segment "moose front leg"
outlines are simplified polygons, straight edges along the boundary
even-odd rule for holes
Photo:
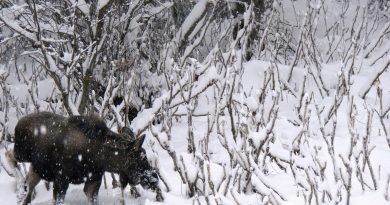
[[[23,200],[22,203],[22,205],[26,205],[30,203],[31,202],[32,194],[36,185],[38,184],[41,179],[38,174],[34,172],[33,167],[33,165],[31,165],[29,169],[29,171],[26,178],[25,187],[26,195]]]
[[[56,179],[53,184],[53,192],[54,204],[56,205],[63,204],[65,198],[66,192],[69,186],[69,183],[65,181],[67,180],[61,179]]]
[[[88,203],[92,205],[93,205],[97,204],[98,194],[101,183],[101,177],[99,180],[95,180],[91,181],[90,180],[85,182],[84,188],[84,192],[86,195],[88,199]]]

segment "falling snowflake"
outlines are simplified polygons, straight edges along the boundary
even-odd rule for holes
[[[41,125],[40,128],[40,132],[42,135],[46,135],[47,131],[47,129],[45,125]]]
[[[39,132],[37,128],[35,128],[34,131],[34,136],[38,136]]]

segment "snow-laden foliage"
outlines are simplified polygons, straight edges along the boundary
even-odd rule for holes
[[[2,139],[12,141],[13,127],[18,118],[28,113],[46,110],[71,115],[95,112],[104,117],[112,128],[131,127],[137,135],[145,133],[148,158],[159,172],[160,184],[166,204],[342,204],[390,203],[390,165],[386,162],[390,156],[390,137],[389,128],[390,95],[389,72],[390,30],[389,1],[362,0],[358,1],[319,0],[251,1],[200,0],[194,1],[169,0],[159,1],[130,0],[119,3],[115,1],[8,1],[0,4],[0,38],[1,42],[0,83],[1,87],[0,120]],[[153,193],[137,188],[148,203],[153,203]],[[134,107],[137,113],[133,121],[129,113]]]

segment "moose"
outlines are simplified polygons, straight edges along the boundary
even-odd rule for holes
[[[157,192],[157,200],[160,189],[158,187],[159,178],[156,170],[152,168],[147,159],[145,151],[142,147],[145,135],[136,139],[133,132],[128,128],[120,134],[115,133],[108,128],[103,120],[95,116],[72,116],[67,118],[60,115],[47,112],[43,112],[28,115],[20,119],[15,128],[15,142],[13,150],[9,150],[7,154],[8,158],[13,160],[15,167],[17,162],[31,162],[30,168],[26,178],[26,194],[21,204],[27,204],[31,202],[32,193],[35,187],[41,179],[48,181],[53,182],[53,196],[55,205],[63,203],[69,184],[79,184],[84,183],[84,191],[90,204],[96,204],[98,192],[104,172],[113,172],[119,174],[119,179],[122,190],[129,184],[133,186],[139,184],[146,189],[151,189]]]

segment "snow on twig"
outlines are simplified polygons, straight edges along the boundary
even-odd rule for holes
[[[375,68],[374,69],[367,78],[367,79],[362,85],[359,91],[359,96],[364,99],[369,91],[382,74],[389,68],[390,64],[390,59],[388,59],[387,62],[382,63],[384,64],[379,65]]]

